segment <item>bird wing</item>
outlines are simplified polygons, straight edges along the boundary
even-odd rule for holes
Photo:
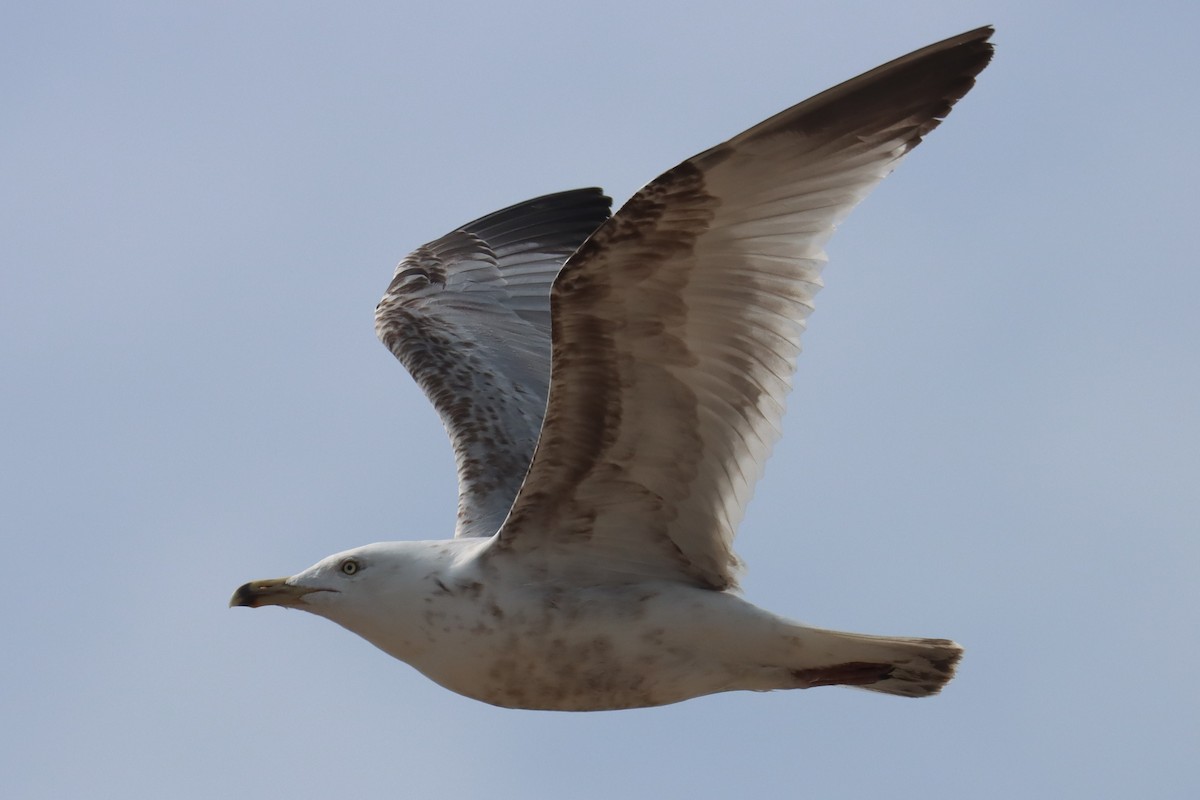
[[[376,335],[407,368],[440,415],[454,448],[459,482],[459,501],[456,536],[490,536],[499,528],[527,471],[545,410],[550,364],[550,287],[565,260],[609,215],[611,200],[596,188],[564,192],[533,199],[485,216],[415,250],[400,263],[376,311]]]
[[[542,554],[548,574],[574,573],[578,581],[592,576],[683,580],[718,589],[735,585],[738,562],[731,548],[734,534],[776,438],[806,319],[820,283],[824,244],[836,225],[951,109],[991,58],[990,28],[981,28],[914,52],[807,100],[670,170],[640,190],[567,261],[552,290],[553,344],[549,404],[533,462],[494,547]]]

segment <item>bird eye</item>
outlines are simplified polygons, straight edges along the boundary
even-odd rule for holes
[[[340,566],[341,572],[346,575],[353,575],[359,571],[360,565],[358,561],[352,558],[348,558],[343,561]]]

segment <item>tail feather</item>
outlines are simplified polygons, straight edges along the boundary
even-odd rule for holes
[[[822,631],[829,635],[828,648],[836,662],[822,667],[792,670],[793,676],[801,686],[846,685],[882,693],[911,697],[924,697],[936,694],[953,678],[964,649],[956,643],[943,639],[887,637],[829,631]]]

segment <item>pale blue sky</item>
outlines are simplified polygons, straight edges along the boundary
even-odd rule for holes
[[[0,783],[12,798],[318,796],[554,798],[1197,797],[1200,705],[1193,670],[1200,658],[1200,279],[1196,253],[1197,5],[1009,2],[643,4],[609,3],[96,3],[13,3],[0,27],[0,328],[3,579]],[[244,580],[291,573],[332,552],[379,539],[448,537],[453,527],[454,483],[450,453],[433,410],[373,335],[372,311],[396,261],[414,246],[478,215],[543,192],[600,184],[619,202],[664,169],[819,90],[924,44],[988,22],[997,24],[997,59],[954,113],[841,228],[809,328],[784,433],[739,536],[750,600],[815,624],[869,632],[954,637],[968,648],[958,679],[936,700],[912,701],[844,690],[714,696],[663,709],[583,715],[504,711],[456,697],[328,622],[300,613],[225,608],[229,593]]]

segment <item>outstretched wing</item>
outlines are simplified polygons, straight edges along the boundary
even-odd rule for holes
[[[836,225],[951,109],[991,58],[990,28],[981,28],[912,53],[801,103],[665,173],[638,192],[571,257],[553,286],[553,368],[548,410],[533,462],[496,546],[541,555],[552,574],[650,577],[683,580],[718,589],[734,585],[737,563],[731,541],[776,438],[806,319],[819,286],[824,244]]]
[[[459,500],[456,536],[489,536],[499,528],[526,473],[545,411],[550,365],[550,287],[566,259],[609,215],[611,200],[596,188],[570,191],[537,198],[485,216],[417,249],[400,263],[376,311],[376,335],[407,368],[440,415],[454,448],[459,481]]]

